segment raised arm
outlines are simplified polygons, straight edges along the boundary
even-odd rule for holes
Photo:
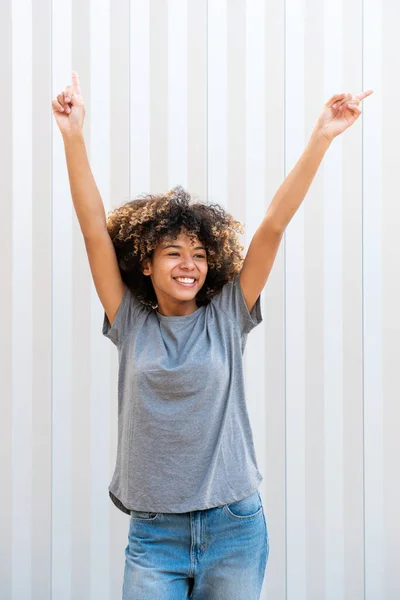
[[[277,191],[261,224],[255,233],[250,244],[240,275],[240,282],[247,306],[250,312],[266,283],[274,262],[284,231],[298,209],[307,193],[321,163],[323,158],[334,138],[343,132],[357,120],[361,113],[359,106],[362,100],[374,92],[371,90],[357,94],[338,94],[331,97],[325,105],[303,154]]]
[[[93,279],[98,295],[111,324],[121,302],[125,286],[121,277],[114,248],[106,227],[106,216],[102,199],[91,170],[87,154],[83,133],[83,126],[85,111],[79,80],[77,73],[73,71],[72,78],[72,85],[66,87],[52,102],[53,114],[62,134],[64,145],[72,199],[75,210],[84,239]]]

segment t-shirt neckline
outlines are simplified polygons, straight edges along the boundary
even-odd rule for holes
[[[181,322],[185,321],[185,322],[195,318],[196,317],[205,309],[204,305],[199,307],[195,310],[195,311],[187,315],[177,316],[178,315],[169,316],[160,314],[155,308],[155,313],[157,317],[160,321],[165,321],[172,322],[177,321]]]

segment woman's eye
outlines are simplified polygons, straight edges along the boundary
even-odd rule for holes
[[[169,256],[175,256],[179,254],[175,252],[176,253],[168,253]],[[207,258],[203,255],[197,254],[199,255],[195,255],[198,257],[206,259],[204,258]]]

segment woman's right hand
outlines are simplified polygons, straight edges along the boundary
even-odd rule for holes
[[[52,102],[53,114],[62,134],[81,133],[83,128],[83,124],[85,115],[85,109],[80,86],[79,78],[77,73],[73,70],[72,75],[72,85],[66,87]]]

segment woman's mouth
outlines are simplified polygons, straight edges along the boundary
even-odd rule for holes
[[[175,281],[181,286],[190,288],[195,286],[196,282],[196,279],[192,278],[184,278],[178,277],[180,278],[174,278]]]

